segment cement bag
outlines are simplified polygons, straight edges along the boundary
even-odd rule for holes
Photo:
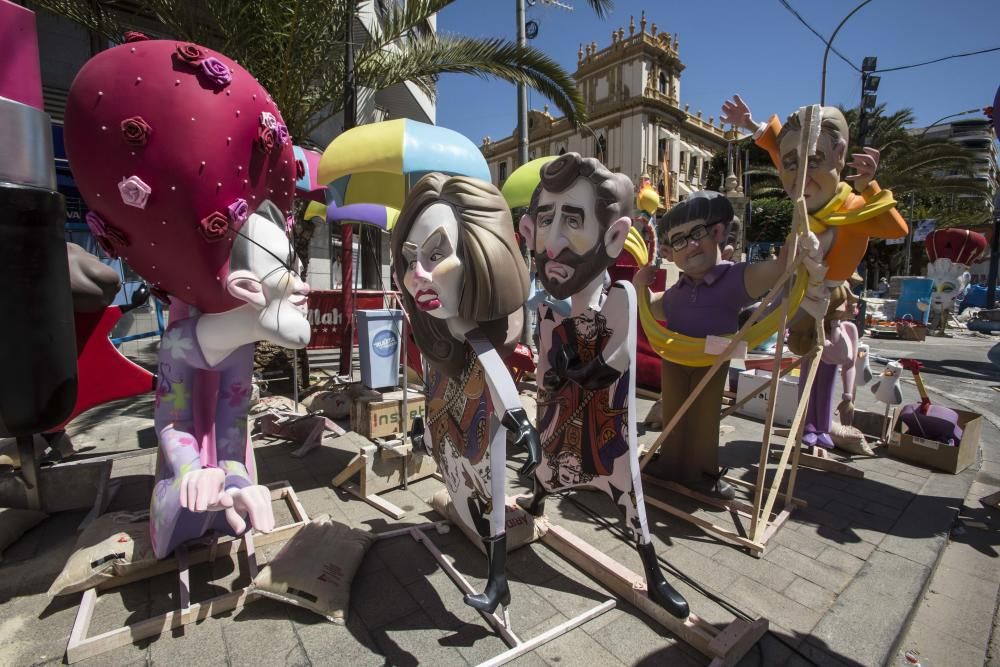
[[[535,517],[518,506],[513,499],[508,497],[505,509],[506,517],[507,552],[511,552],[544,536],[546,531],[544,527],[535,521]],[[461,519],[454,507],[447,490],[442,487],[432,498],[430,502],[435,511],[445,517],[453,524],[458,526],[472,543],[485,554],[485,548],[479,535]]]
[[[100,516],[88,525],[78,538],[75,550],[59,575],[52,584],[48,592],[50,597],[83,591],[114,577],[126,575],[136,570],[148,567],[156,562],[149,535],[148,512],[116,512]]]
[[[328,515],[320,515],[298,531],[260,572],[253,582],[253,592],[310,610],[337,624],[345,624],[350,601],[350,587],[356,572],[375,537],[372,533],[332,521]]]
[[[16,542],[22,535],[47,518],[47,514],[40,511],[6,508],[0,508],[0,562],[3,562],[2,552]]]

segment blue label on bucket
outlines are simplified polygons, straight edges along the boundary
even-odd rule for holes
[[[375,335],[372,341],[372,348],[375,354],[381,357],[386,358],[393,356],[396,352],[398,345],[398,337],[392,330],[383,330]]]

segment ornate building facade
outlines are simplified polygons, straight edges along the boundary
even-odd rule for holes
[[[661,195],[668,194],[667,206],[704,187],[711,156],[738,135],[726,131],[714,117],[703,118],[701,111],[691,113],[687,105],[681,103],[681,76],[684,66],[679,57],[678,37],[659,30],[655,22],[648,27],[644,11],[637,27],[632,17],[627,32],[624,27],[612,32],[610,45],[599,51],[596,41],[579,47],[577,68],[574,77],[586,103],[589,119],[588,127],[576,129],[564,118],[553,118],[547,109],[529,111],[529,159],[571,151],[596,157],[614,171],[625,173],[636,183],[646,174],[657,187]],[[517,130],[510,136],[496,142],[486,136],[480,148],[489,164],[494,183],[501,186],[517,165]]]

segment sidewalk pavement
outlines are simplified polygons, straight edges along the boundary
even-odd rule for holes
[[[745,658],[742,665],[876,665],[898,660],[903,650],[917,650],[928,665],[981,664],[990,650],[1000,572],[995,550],[994,512],[981,509],[975,499],[1000,489],[1000,438],[995,424],[985,424],[982,439],[983,463],[957,475],[940,474],[879,455],[852,461],[866,476],[857,480],[802,468],[795,494],[807,502],[772,539],[760,560],[656,509],[648,511],[657,552],[698,586],[667,576],[690,600],[692,611],[712,623],[727,624],[738,613],[769,618],[771,631]],[[246,664],[461,665],[478,663],[507,648],[470,607],[430,555],[406,536],[374,544],[354,582],[347,626],[330,625],[310,613],[267,599],[155,640],[117,649],[81,665],[177,664],[220,665]],[[50,600],[44,594],[74,546],[75,530],[84,512],[56,514],[6,551],[0,579],[0,665],[61,664],[80,596],[72,595]],[[352,454],[331,441],[302,460],[291,458],[292,444],[260,439],[254,442],[262,482],[289,480],[311,517],[325,512],[347,524],[379,531],[439,519],[425,501],[441,486],[432,477],[384,495],[408,514],[398,522],[329,484]],[[708,661],[621,601],[617,608],[519,659],[517,665],[699,665]],[[516,633],[532,637],[609,597],[604,589],[540,543],[517,551],[507,560],[514,602],[510,609]],[[122,484],[110,510],[142,508],[148,506],[156,449],[149,398],[104,406],[85,415],[70,428],[77,448],[95,447],[81,456],[114,454],[113,476]],[[551,498],[546,505],[549,517],[637,572],[642,572],[638,554],[609,528],[581,511],[580,502],[620,526],[620,520],[607,497],[581,492],[570,499]],[[166,575],[101,595],[91,627],[94,634],[176,608],[176,579]],[[730,416],[721,456],[733,475],[755,478],[762,424]],[[456,530],[432,538],[477,588],[484,584],[486,559]],[[221,561],[192,570],[193,601],[246,582],[231,563]],[[731,522],[728,514],[703,508],[649,486],[645,492],[723,524]],[[507,479],[511,495],[528,493],[513,473]],[[875,410],[867,392],[862,392],[858,408]],[[648,430],[640,440],[651,443],[659,433]],[[639,400],[638,415],[645,415],[651,403]]]

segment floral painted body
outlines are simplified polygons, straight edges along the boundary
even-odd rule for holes
[[[222,512],[196,512],[180,507],[181,479],[186,473],[214,466],[225,471],[225,490],[244,488],[257,483],[247,432],[247,414],[251,390],[250,381],[254,346],[250,343],[239,348],[213,367],[204,358],[196,337],[199,315],[171,323],[163,337],[159,353],[158,383],[154,411],[154,423],[160,444],[155,485],[150,511],[151,538],[157,558],[165,557],[184,541],[196,538],[211,530],[233,534]],[[203,438],[212,434],[202,432],[199,416],[213,413],[215,448],[202,446]],[[205,393],[205,381],[210,373],[218,380],[218,393]],[[214,405],[208,403],[209,397],[215,398]]]

